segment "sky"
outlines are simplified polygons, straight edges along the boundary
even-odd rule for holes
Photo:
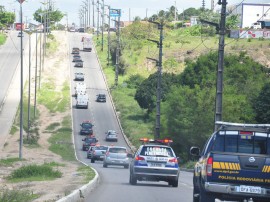
[[[156,14],[161,10],[167,10],[172,6],[176,6],[178,13],[182,13],[183,10],[191,7],[198,8],[202,7],[202,0],[104,0],[104,4],[112,8],[117,9],[121,9],[121,20],[125,21],[132,20],[137,16],[142,18]],[[79,12],[80,10],[86,2],[91,2],[90,9],[91,16],[90,21],[92,25],[92,8],[92,1],[97,2],[97,0],[50,0],[54,3],[54,8],[59,10],[64,13],[67,13],[68,15],[62,19],[61,23],[65,24],[68,22],[69,26],[72,23],[79,25]],[[22,4],[23,14],[23,22],[27,21],[29,22],[36,23],[33,19],[33,13],[39,8],[44,5],[40,2],[45,2],[48,0],[27,0]],[[20,4],[15,0],[0,0],[0,5],[4,6],[7,11],[11,11],[16,13],[16,16],[19,16]],[[238,4],[242,2],[245,3],[270,3],[270,0],[227,0],[228,5]],[[205,7],[211,9],[211,0],[205,0]],[[215,9],[219,9],[221,5],[217,5],[218,0],[214,0],[215,4]],[[95,22],[96,20],[97,14],[95,10]],[[99,0],[100,4],[103,0]],[[16,21],[19,21],[18,17]]]

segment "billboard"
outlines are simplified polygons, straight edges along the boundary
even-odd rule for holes
[[[109,12],[110,17],[121,17],[121,9],[110,9],[110,14]]]

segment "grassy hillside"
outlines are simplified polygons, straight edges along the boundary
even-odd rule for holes
[[[124,74],[119,76],[119,84],[116,88],[114,85],[114,65],[107,66],[107,35],[104,35],[104,52],[101,51],[101,37],[96,41],[96,48],[104,70],[112,90],[111,92],[118,112],[119,112],[122,125],[126,134],[136,146],[139,144],[138,138],[146,136],[153,137],[154,132],[155,120],[154,114],[150,115],[144,110],[140,108],[134,98],[136,90],[136,81],[134,84],[134,77],[138,79],[141,77],[146,78],[157,70],[154,62],[146,59],[146,57],[154,58],[158,58],[158,49],[155,43],[147,41],[147,39],[159,40],[159,33],[156,27],[146,24],[135,24],[121,30],[121,59],[125,67]],[[178,74],[184,70],[188,61],[194,62],[201,55],[218,50],[219,37],[215,36],[212,37],[201,35],[199,27],[184,28],[171,30],[165,28],[164,32],[163,49],[163,72],[170,72]],[[235,39],[225,38],[225,54],[237,54],[244,51],[246,55],[251,57],[256,61],[265,66],[269,66],[270,48],[270,41],[261,39]]]

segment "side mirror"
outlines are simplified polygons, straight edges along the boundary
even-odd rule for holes
[[[200,151],[199,147],[191,147],[190,150],[190,154],[194,156],[200,156]]]

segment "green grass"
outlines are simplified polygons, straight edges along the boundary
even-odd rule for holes
[[[45,164],[43,165],[31,165],[23,166],[11,172],[11,173],[7,178],[8,181],[13,182],[33,181],[44,181],[51,180],[62,177],[62,173],[59,171],[54,169],[51,165]]]
[[[62,127],[57,130],[53,132],[52,136],[48,140],[51,145],[50,144],[49,150],[61,156],[64,160],[71,161],[75,161],[76,159],[74,153],[74,149],[72,139],[72,138],[71,117],[66,117],[62,122]]]
[[[95,177],[95,173],[93,169],[91,167],[87,166],[82,166],[80,167],[79,167],[77,171],[78,171],[79,174],[85,177],[84,179],[84,183],[88,183],[90,181]]]
[[[49,131],[53,131],[60,126],[62,125],[58,122],[56,122],[51,124],[44,130]]]
[[[57,51],[59,44],[59,43],[55,38],[53,34],[49,34],[47,40],[48,38],[48,42],[46,42],[47,55],[51,55],[55,53]]]
[[[6,36],[5,35],[0,33],[0,45],[3,45],[4,44],[6,40]]]
[[[14,156],[14,158],[0,159],[0,166],[10,166],[14,163],[22,160],[18,159],[20,158],[15,158]]]
[[[33,192],[29,190],[15,189],[13,189],[11,190],[5,187],[1,187],[0,190],[0,201],[3,202],[29,202],[34,200],[38,198],[39,196],[39,195],[31,193]]]
[[[51,80],[43,84],[42,83],[42,88],[40,90],[38,94],[38,102],[46,107],[51,113],[58,112],[64,112],[67,110],[68,110],[70,99],[69,101],[69,96],[70,92],[68,82],[65,82],[63,88],[62,87],[61,91],[56,91],[54,82],[51,78]]]

